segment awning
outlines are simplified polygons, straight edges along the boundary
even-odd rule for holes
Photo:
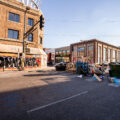
[[[17,53],[21,53],[22,51],[22,47],[18,46],[10,45],[0,44],[0,52],[4,52]]]
[[[22,53],[23,49],[23,48],[19,46],[11,45],[0,44],[0,52],[4,53],[2,52],[10,53],[14,53],[19,54],[17,53]],[[46,54],[42,49],[38,48],[30,48],[30,54],[35,55],[46,55]]]

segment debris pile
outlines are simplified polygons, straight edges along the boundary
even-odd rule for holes
[[[85,76],[92,77],[92,79],[96,80],[100,82],[101,82],[106,79],[107,81],[107,78],[110,83],[120,84],[120,63],[109,63],[111,64],[105,63],[100,65],[96,64],[89,64],[86,62],[77,62],[76,64],[72,63],[68,63],[66,69],[68,70],[66,71],[73,72],[77,72],[75,73],[80,75],[77,77],[82,78]]]
[[[76,64],[72,63],[68,63],[66,67],[66,70],[70,72],[74,72],[72,73],[76,72]]]

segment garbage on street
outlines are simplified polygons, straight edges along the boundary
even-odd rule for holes
[[[120,85],[120,63],[116,63],[118,62],[107,64],[109,63],[104,63],[100,65],[98,64],[90,64],[86,62],[78,62],[74,63],[70,62],[72,63],[66,63],[63,62],[59,63],[55,65],[56,71],[65,71],[65,70],[69,72],[71,72],[79,75],[77,77],[81,79],[85,76],[86,76],[91,79],[91,78],[99,82],[101,82],[105,80],[109,82],[109,83],[113,83],[119,85]]]

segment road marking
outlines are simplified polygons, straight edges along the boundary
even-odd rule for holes
[[[88,92],[89,91],[85,91],[80,93],[67,98],[59,100],[55,102],[45,105],[32,109],[27,111],[27,113],[30,113],[35,111],[40,110],[53,105],[63,102],[67,100],[69,100],[73,98],[77,97],[81,95],[87,94]]]

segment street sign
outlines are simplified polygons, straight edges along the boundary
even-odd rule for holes
[[[25,58],[25,53],[22,53],[22,58]]]
[[[26,54],[30,54],[30,48],[25,48],[25,52]]]

